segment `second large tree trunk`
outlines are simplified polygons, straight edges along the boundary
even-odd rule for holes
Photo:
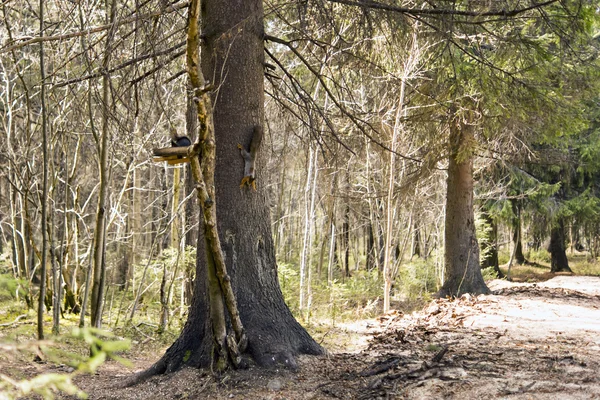
[[[548,249],[551,254],[551,272],[572,272],[568,264],[568,260],[566,255],[565,236],[564,222],[561,218],[552,228],[549,249]]]
[[[518,200],[512,200],[511,204],[515,217],[513,227],[513,237],[514,255],[515,261],[519,264],[526,264],[526,259],[523,253],[522,238],[521,210],[521,206],[518,204]]]
[[[479,261],[479,248],[476,236],[473,206],[473,157],[468,147],[472,145],[473,138],[472,127],[452,118],[450,130],[450,150],[448,170],[446,204],[445,231],[445,278],[444,283],[437,296],[441,297],[450,296],[459,296],[465,293],[481,294],[490,292],[483,279]]]

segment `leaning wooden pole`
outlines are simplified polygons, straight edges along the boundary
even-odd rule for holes
[[[227,365],[227,348],[233,364],[237,366],[241,362],[240,353],[244,351],[247,345],[247,338],[240,317],[230,279],[227,273],[217,228],[214,178],[216,158],[212,103],[209,93],[210,88],[205,81],[200,68],[199,57],[199,32],[198,25],[200,10],[200,0],[192,0],[189,7],[187,46],[187,71],[194,95],[194,99],[197,109],[199,128],[198,138],[188,151],[193,176],[196,182],[197,195],[203,216],[209,286],[210,315],[218,356],[216,363],[217,370],[223,370]],[[231,336],[227,337],[223,304],[223,298],[228,311],[232,327],[235,333],[235,339]]]

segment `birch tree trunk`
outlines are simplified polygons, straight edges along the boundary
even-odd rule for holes
[[[318,151],[311,146],[309,150],[308,169],[304,193],[305,212],[304,221],[303,246],[301,251],[300,272],[300,286],[299,309],[305,311],[308,317],[310,310],[311,274],[312,252],[312,245],[314,230],[315,196],[316,190],[315,186],[318,173]]]

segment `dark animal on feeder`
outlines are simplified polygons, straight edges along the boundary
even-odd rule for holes
[[[171,143],[172,147],[187,147],[191,145],[191,141],[188,137],[184,135],[180,136],[178,135],[176,130],[172,128],[171,133]]]

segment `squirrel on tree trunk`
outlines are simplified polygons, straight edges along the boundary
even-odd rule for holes
[[[240,150],[241,155],[245,163],[244,172],[244,176],[241,181],[240,188],[242,188],[247,185],[256,191],[255,165],[257,153],[261,144],[263,135],[263,128],[260,126],[255,126],[250,145],[250,151],[248,151],[240,144],[237,146]]]

